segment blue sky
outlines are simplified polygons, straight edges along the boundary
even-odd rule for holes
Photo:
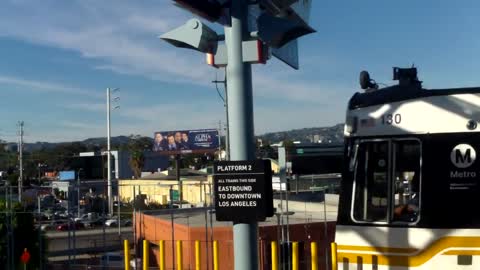
[[[120,109],[112,111],[112,135],[141,134],[151,136],[156,130],[189,129],[217,127],[219,119],[224,121],[224,107],[210,81],[223,77],[223,71],[206,66],[204,54],[175,48],[157,39],[158,35],[180,25],[193,15],[176,7],[168,0],[129,1],[125,0],[41,0],[2,0],[0,4],[0,113],[0,139],[15,141],[16,124],[20,119],[26,122],[26,141],[70,141],[106,135],[105,88],[120,87]],[[419,69],[419,76],[426,88],[480,86],[480,51],[479,18],[480,4],[475,1],[462,1],[458,4],[451,1],[352,1],[314,0],[310,24],[317,30],[315,34],[302,38],[300,44],[300,70],[294,70],[274,58],[265,65],[253,66],[255,126],[256,134],[296,128],[326,126],[343,122],[347,100],[358,89],[358,73],[364,69],[368,70],[377,82],[391,84],[392,66],[406,67],[415,64]]]

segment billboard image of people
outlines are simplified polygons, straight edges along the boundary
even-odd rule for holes
[[[218,130],[214,129],[204,129],[202,130],[185,130],[175,131],[155,132],[154,136],[153,151],[170,155],[174,154],[191,153],[198,153],[213,152],[217,150],[219,146]]]

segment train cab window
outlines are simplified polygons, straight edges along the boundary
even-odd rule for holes
[[[394,222],[406,222],[411,223],[417,221],[419,213],[420,181],[420,167],[421,161],[420,148],[420,144],[418,141],[410,140],[405,140],[401,141],[393,141],[394,162],[393,177],[394,181],[393,188],[393,203],[394,209],[392,218]]]
[[[365,222],[386,222],[388,215],[388,183],[389,161],[389,141],[381,141],[379,142],[364,142],[359,145],[355,170],[355,193],[353,213],[353,220]]]
[[[417,221],[419,216],[421,153],[420,141],[411,139],[391,140],[382,140],[362,141],[356,144],[357,148],[357,153],[353,156],[354,186],[352,206],[352,217],[354,221],[364,223],[413,223]]]

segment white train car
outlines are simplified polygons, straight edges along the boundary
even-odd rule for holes
[[[369,78],[368,73],[362,72],[361,83],[366,92],[354,94],[349,103],[345,128],[345,160],[335,238],[336,248],[333,255],[336,262],[332,268],[342,270],[385,270],[427,269],[466,270],[480,269],[480,161],[476,155],[480,153],[480,88],[465,88],[428,90],[422,88],[415,68],[407,69],[394,68],[394,77],[400,84],[381,89]]]

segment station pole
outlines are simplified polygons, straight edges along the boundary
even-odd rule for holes
[[[242,41],[249,38],[247,26],[248,4],[248,0],[232,0],[230,9],[231,15],[231,26],[225,26],[225,40],[228,52],[228,64],[226,69],[227,77],[228,99],[227,108],[229,116],[229,131],[230,157],[232,161],[250,160],[254,160],[254,135],[253,112],[252,83],[251,64],[243,62]],[[258,269],[257,222],[243,223],[233,224],[235,270],[253,270]]]

